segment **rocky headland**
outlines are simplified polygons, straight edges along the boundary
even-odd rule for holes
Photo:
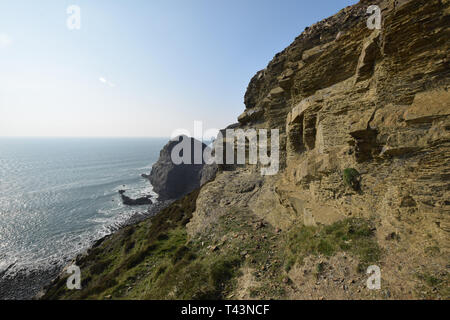
[[[183,178],[178,178],[169,161],[170,145],[161,152],[161,158],[150,178],[163,199],[184,195],[153,217],[127,227],[100,242],[75,262],[82,270],[82,290],[68,291],[65,285],[68,274],[62,273],[46,291],[43,299],[386,299],[449,299],[450,245],[450,106],[450,76],[449,53],[450,0],[363,0],[308,28],[251,79],[244,99],[246,108],[234,129],[279,129],[281,137],[281,172],[274,176],[261,176],[258,165],[222,166],[210,183],[178,186],[179,181],[191,181],[191,177],[199,177],[201,169],[196,168]],[[369,29],[367,9],[371,4],[381,7],[382,23],[381,29]],[[377,266],[381,272],[381,288],[374,290],[367,288],[368,266]]]
[[[142,175],[148,178],[158,196],[158,200],[178,199],[197,189],[201,186],[215,177],[217,167],[212,165],[206,165],[203,158],[198,164],[192,151],[189,163],[174,164],[171,157],[174,147],[180,143],[182,139],[186,139],[188,145],[190,145],[192,150],[200,149],[202,153],[209,146],[193,138],[184,136],[179,136],[166,144],[161,151],[159,159],[152,167],[150,175]]]

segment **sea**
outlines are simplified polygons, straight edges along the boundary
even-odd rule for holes
[[[29,299],[39,287],[78,254],[84,252],[97,240],[113,232],[134,215],[147,210],[149,206],[127,207],[122,204],[118,190],[125,189],[127,195],[134,198],[150,194],[155,202],[158,195],[153,192],[150,181],[141,177],[141,174],[149,174],[152,166],[158,159],[160,150],[168,140],[167,138],[0,138],[0,299]]]

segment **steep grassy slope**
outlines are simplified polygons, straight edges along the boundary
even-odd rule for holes
[[[316,228],[300,226],[291,229],[285,236],[248,212],[233,210],[221,219],[213,235],[206,235],[193,241],[188,239],[185,226],[192,216],[198,194],[196,191],[164,210],[160,214],[137,225],[128,227],[101,241],[84,256],[77,259],[74,263],[81,268],[82,282],[82,290],[67,290],[66,283],[68,276],[63,273],[48,290],[43,299],[210,299],[241,298],[242,290],[249,289],[248,298],[286,298],[290,287],[287,275],[293,264],[309,256],[331,256],[338,251],[346,251],[361,259],[361,263],[365,265],[376,262],[380,253],[373,236],[372,229],[367,221],[351,219],[329,226]],[[243,272],[250,272],[262,281],[258,285],[246,288],[245,278],[250,276]],[[323,272],[320,261],[316,266],[318,274]]]
[[[69,291],[66,287],[67,276],[62,275],[45,295],[42,299],[102,299],[106,298],[123,299],[168,299],[172,298],[181,299],[219,299],[227,289],[228,283],[233,277],[240,262],[238,258],[231,255],[209,257],[204,254],[201,243],[188,242],[185,226],[190,219],[195,208],[198,191],[196,191],[176,202],[156,216],[137,225],[128,227],[105,239],[92,248],[86,255],[76,260],[75,264],[81,268],[82,280],[82,290]]]

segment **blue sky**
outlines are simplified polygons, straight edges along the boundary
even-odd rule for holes
[[[337,12],[341,9],[358,1],[353,0],[144,0],[16,0],[0,2],[0,136],[119,136],[123,137],[144,136],[168,136],[177,128],[193,129],[194,120],[202,120],[204,128],[222,128],[234,122],[244,109],[243,98],[248,82],[257,71],[264,68],[276,53],[284,49],[308,26]],[[66,11],[71,4],[81,7],[81,30],[68,30],[66,23],[69,16]]]

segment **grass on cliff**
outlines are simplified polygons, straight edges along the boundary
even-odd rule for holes
[[[364,272],[368,266],[375,263],[380,259],[381,251],[374,236],[374,228],[367,220],[355,218],[350,218],[335,223],[328,226],[302,226],[298,228],[293,228],[288,235],[285,269],[288,272],[292,267],[296,263],[302,264],[305,257],[312,255],[321,255],[329,257],[340,251],[345,251],[350,253],[359,259],[360,263],[358,267],[358,272]]]
[[[416,277],[422,282],[417,286],[417,290],[419,295],[422,299],[437,299],[450,300],[450,288],[448,284],[450,283],[450,274],[447,272],[439,272],[424,271],[416,273]]]
[[[331,256],[340,251],[348,251],[360,260],[360,271],[365,270],[367,266],[377,262],[380,256],[380,251],[375,240],[372,224],[362,219],[347,219],[328,226],[306,227],[294,227],[283,235],[267,224],[261,225],[260,220],[250,212],[240,210],[229,214],[219,219],[219,223],[214,226],[214,231],[203,235],[197,239],[188,239],[185,226],[190,220],[195,209],[198,192],[194,192],[173,204],[154,217],[136,225],[125,228],[100,242],[86,255],[76,260],[76,264],[81,268],[82,290],[69,291],[66,287],[67,275],[63,275],[52,285],[43,298],[49,299],[227,299],[236,287],[242,265],[250,268],[259,285],[251,289],[255,297],[271,298],[284,296],[283,277],[283,263],[287,272],[296,263],[302,263],[303,259],[310,255],[319,255]],[[321,273],[320,265],[316,272]]]
[[[156,216],[139,224],[125,228],[100,242],[84,256],[75,262],[81,268],[82,289],[70,291],[66,287],[66,282],[68,275],[62,275],[49,289],[43,299],[221,299],[240,265],[240,259],[234,255],[220,256],[203,254],[201,244],[190,242],[189,244],[185,226],[190,220],[194,211],[198,190],[169,206]]]
[[[346,168],[343,172],[343,180],[346,185],[356,191],[360,189],[360,174],[356,169],[352,168]]]

